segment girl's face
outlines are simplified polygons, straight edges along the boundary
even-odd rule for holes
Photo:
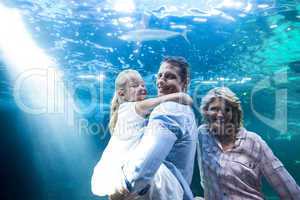
[[[145,86],[144,81],[140,76],[136,75],[131,75],[126,85],[126,87],[124,91],[124,100],[129,102],[140,101],[144,100],[147,94],[147,92]]]

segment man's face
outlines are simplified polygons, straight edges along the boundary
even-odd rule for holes
[[[220,98],[217,98],[209,104],[208,109],[206,113],[207,117],[210,127],[214,134],[221,136],[234,134],[235,133],[231,131],[235,129],[234,128],[232,123],[232,119],[233,115],[232,108],[224,99]]]
[[[157,76],[157,82],[158,96],[160,96],[164,95],[178,92],[182,92],[183,88],[183,83],[179,75],[179,70],[177,66],[174,66],[170,64],[167,62],[163,62],[160,67]]]

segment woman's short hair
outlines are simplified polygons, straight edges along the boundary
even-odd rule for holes
[[[218,87],[211,89],[202,99],[200,107],[200,111],[202,115],[203,119],[204,122],[208,122],[206,113],[208,110],[209,104],[215,100],[216,98],[220,98],[222,99],[232,107],[233,117],[233,122],[237,127],[235,128],[239,128],[243,126],[243,113],[240,101],[236,94],[226,87]]]

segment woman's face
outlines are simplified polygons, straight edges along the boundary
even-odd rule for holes
[[[163,62],[160,67],[157,77],[157,82],[158,96],[174,93],[178,92],[182,92],[183,84],[179,74],[179,70],[177,66],[174,66],[167,62]]]
[[[235,128],[236,128],[234,123],[232,123],[233,115],[233,110],[231,105],[223,99],[219,97],[214,99],[210,104],[209,102],[208,108],[206,112],[206,116],[208,120],[209,126],[212,132],[217,135],[221,136],[230,135],[230,136],[235,133]]]
[[[140,101],[144,100],[147,94],[144,81],[141,77],[136,75],[132,75],[129,79],[127,83],[126,82],[126,87],[124,91],[124,99],[129,102]]]

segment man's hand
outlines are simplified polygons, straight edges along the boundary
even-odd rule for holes
[[[132,200],[137,199],[138,195],[134,193],[130,193],[129,191],[124,188],[120,189],[122,190],[117,191],[113,194],[109,196],[109,199],[112,200]]]
[[[129,194],[129,190],[128,192],[125,188],[121,188],[123,189],[116,191],[113,195],[112,193],[109,197],[110,200],[125,200],[126,196],[130,195]]]

